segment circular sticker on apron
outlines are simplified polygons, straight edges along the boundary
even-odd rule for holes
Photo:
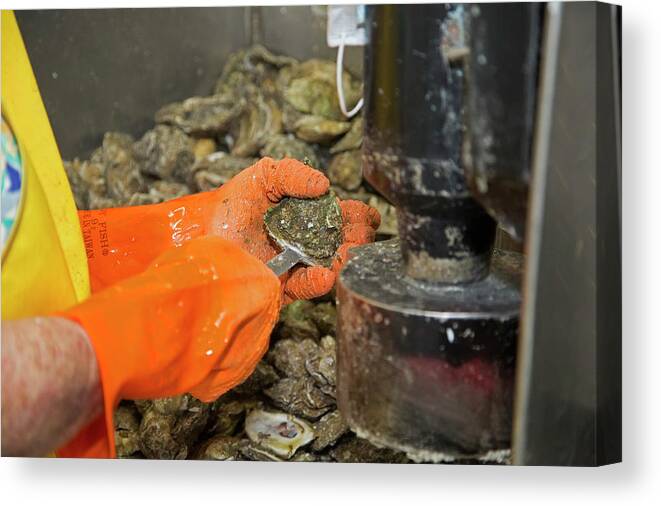
[[[20,209],[21,195],[24,179],[21,157],[15,137],[11,129],[3,117],[2,119],[1,134],[1,214],[0,239],[3,254],[14,230]]]

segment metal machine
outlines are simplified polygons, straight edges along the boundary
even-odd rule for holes
[[[397,207],[400,238],[357,248],[338,281],[338,404],[353,430],[375,443],[402,450],[416,461],[448,462],[464,459],[521,464],[592,465],[615,462],[621,459],[620,172],[620,9],[603,3],[553,3],[400,5],[368,6],[358,39],[366,46],[347,49],[346,67],[364,76],[364,113],[363,168],[366,180]],[[204,9],[111,10],[19,12],[17,16],[64,158],[89,153],[107,129],[140,133],[150,124],[154,110],[163,103],[212,89],[216,70],[231,51],[255,42],[296,57],[335,57],[337,51],[326,46],[325,8],[317,6]],[[71,65],[69,53],[83,46],[84,65]],[[84,66],[89,73],[64,76]]]
[[[568,181],[600,176],[599,184],[616,194],[616,156],[603,165],[593,164],[602,147],[588,134],[599,131],[617,147],[616,117],[577,105],[578,93],[588,104],[598,87],[592,79],[603,74],[608,86],[597,91],[605,109],[618,111],[617,10],[604,6],[522,3],[369,7],[367,21],[368,42],[365,54],[365,135],[363,154],[365,178],[398,208],[399,240],[360,247],[342,273],[338,286],[339,321],[338,402],[353,429],[374,442],[405,451],[417,461],[450,461],[467,457],[491,462],[507,459],[513,436],[516,464],[597,464],[618,460],[617,412],[619,385],[595,359],[601,352],[614,373],[618,370],[617,328],[577,321],[575,308],[560,314],[547,295],[552,292],[591,313],[617,302],[617,294],[597,292],[595,230],[602,219],[601,259],[617,269],[617,208],[588,211],[571,198],[577,194]],[[522,256],[493,248],[496,220],[513,238],[526,241],[525,285],[521,285]],[[575,224],[564,223],[564,237],[548,238],[555,224],[546,220],[577,213]],[[549,260],[539,241],[552,248],[549,240],[577,248],[573,253],[558,248],[558,257]],[[578,185],[588,202],[604,199],[595,186]],[[560,268],[574,272],[581,265],[589,270],[568,281]],[[548,197],[554,174],[567,180]],[[558,279],[551,281],[539,261],[545,261]],[[540,319],[557,330],[558,336],[539,326]],[[571,85],[567,81],[566,67],[576,70]],[[586,114],[579,119],[565,99]],[[561,157],[566,166],[551,162],[550,156]],[[568,54],[571,41],[581,44]],[[560,136],[575,136],[573,143]],[[599,352],[594,339],[601,339]]]

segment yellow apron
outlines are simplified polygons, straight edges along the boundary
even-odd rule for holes
[[[2,253],[2,319],[12,319],[46,314],[67,308],[86,298],[90,292],[87,262],[75,204],[54,137],[13,11],[2,10],[2,114],[17,140],[22,164],[23,177],[18,214]]]

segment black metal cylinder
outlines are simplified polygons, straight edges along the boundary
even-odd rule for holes
[[[490,254],[495,232],[495,223],[471,196],[466,183],[462,163],[462,115],[464,84],[464,71],[455,58],[463,49],[463,5],[442,4],[409,6],[393,5],[369,7],[367,16],[370,42],[365,51],[365,131],[363,151],[364,177],[399,209],[399,231],[406,272],[410,277],[434,282],[455,283],[467,282],[482,278],[488,273]]]

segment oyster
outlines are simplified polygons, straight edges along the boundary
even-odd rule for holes
[[[263,392],[273,401],[276,406],[290,413],[310,419],[317,419],[331,409],[335,404],[335,400],[320,390],[311,378],[284,378]]]
[[[317,355],[310,355],[305,362],[305,368],[307,373],[311,376],[322,391],[328,395],[335,397],[336,373],[336,340],[331,336],[324,336],[321,340]]]
[[[181,183],[170,181],[164,181],[155,181],[149,191],[149,193],[155,195],[162,201],[174,199],[187,195],[191,193],[189,187],[186,185]]]
[[[93,152],[90,158],[90,162],[104,167],[107,192],[106,196],[120,203],[126,203],[134,193],[142,191],[145,187],[145,183],[140,171],[140,166],[134,157],[132,151],[133,138],[126,134],[109,132],[104,135],[102,146]]]
[[[129,457],[139,451],[139,432],[140,423],[139,414],[134,406],[130,404],[122,404],[114,412],[113,417],[115,432],[115,442],[117,457],[122,458]]]
[[[339,105],[336,84],[336,64],[333,60],[311,59],[280,72],[278,79],[278,84],[286,101],[299,111],[305,113],[320,116],[325,118],[339,120],[344,118]],[[348,108],[352,109],[361,97],[360,83],[349,72],[344,71],[342,76],[343,88]]]
[[[187,408],[188,398],[184,395],[180,395],[178,396],[156,399],[155,399],[150,402],[149,408],[162,415],[174,415]]]
[[[240,113],[245,105],[245,100],[228,94],[205,97],[192,97],[183,101],[169,104],[160,109],[155,116],[155,122],[164,124],[177,126],[187,134],[195,136],[209,136],[227,132],[232,122]]]
[[[278,336],[285,339],[290,338],[297,340],[302,340],[308,338],[318,340],[320,336],[319,330],[312,316],[315,306],[313,302],[306,300],[297,300],[283,307],[280,313],[279,319]]]
[[[197,448],[193,455],[193,459],[200,460],[232,461],[238,459],[240,455],[241,441],[239,438],[222,435],[215,435]]]
[[[292,106],[286,102],[282,102],[281,105],[282,117],[283,129],[285,132],[294,134],[296,131],[296,123],[306,115],[298,111]]]
[[[396,208],[381,197],[376,195],[371,195],[367,200],[367,204],[377,209],[381,217],[381,224],[377,230],[377,234],[392,236],[398,235],[398,225]]]
[[[321,116],[311,115],[307,115],[299,118],[294,125],[294,130],[297,137],[307,142],[326,144],[349,130],[351,124],[345,121],[333,120],[325,118]]]
[[[396,208],[383,198],[367,191],[362,187],[355,191],[347,191],[338,186],[332,186],[332,189],[342,200],[349,199],[359,200],[377,209],[381,217],[381,224],[376,234],[388,236],[394,236],[398,235]]]
[[[139,431],[139,446],[142,453],[148,458],[161,459],[186,459],[189,449],[204,430],[209,419],[210,404],[206,404],[185,393],[185,395],[148,401],[139,407],[143,413]]]
[[[275,369],[269,364],[262,360],[257,365],[255,369],[249,377],[242,383],[234,387],[233,391],[237,394],[250,396],[258,394],[259,392],[275,383],[279,378],[279,376]]]
[[[275,82],[279,69],[296,64],[297,60],[290,57],[273,54],[261,45],[254,45],[249,48],[238,51],[229,56],[221,75],[215,87],[215,94],[223,94],[227,93],[240,94],[245,85],[264,85],[269,91],[274,90]]]
[[[209,420],[211,404],[205,403],[186,393],[187,402],[185,408],[177,416],[172,432],[172,434],[175,439],[184,443],[190,448],[204,430]]]
[[[294,457],[290,459],[293,462],[317,462],[320,460],[319,456],[313,453],[307,452],[298,452]]]
[[[137,142],[133,146],[133,150],[137,159],[141,164],[143,173],[163,179],[173,179],[186,183],[188,173],[194,162],[193,148],[195,143],[182,131],[176,127],[165,125],[157,125],[154,129],[150,130]]]
[[[238,125],[232,129],[232,134],[235,140],[230,152],[235,156],[242,157],[256,156],[271,137],[283,131],[282,120],[282,113],[275,99],[266,96],[254,88],[253,90],[246,92],[247,105],[239,120]]]
[[[324,451],[327,447],[335,445],[339,438],[349,431],[348,423],[343,419],[338,410],[325,414],[319,421],[314,424],[314,429],[316,437],[310,448],[315,452]]]
[[[267,357],[269,361],[273,363],[278,370],[288,377],[300,378],[308,375],[305,362],[317,360],[320,355],[321,349],[314,340],[308,338],[301,341],[296,341],[292,339],[282,339],[275,343],[269,352]]]
[[[269,450],[258,444],[246,439],[241,441],[240,448],[241,454],[249,460],[256,461],[264,461],[281,462],[285,460],[269,451]]]
[[[346,190],[355,190],[360,187],[363,178],[362,167],[362,155],[360,150],[351,150],[342,152],[334,156],[331,161],[328,170],[328,177],[332,184],[337,185]]]
[[[88,209],[92,210],[110,208],[118,207],[121,204],[115,200],[105,196],[100,195],[90,190],[88,197]]]
[[[196,140],[193,149],[195,163],[207,156],[216,151],[217,145],[214,139],[208,138],[201,138]]]
[[[410,461],[404,453],[384,448],[380,448],[373,445],[366,440],[356,437],[351,437],[337,444],[337,446],[330,450],[330,454],[333,459],[338,462],[351,463],[409,463]]]
[[[224,395],[214,403],[214,411],[210,423],[210,432],[216,434],[225,436],[234,435],[244,417],[245,412],[250,407],[247,403],[234,399],[225,399],[228,395]]]
[[[287,158],[292,158],[301,161],[307,160],[310,165],[314,167],[319,167],[319,160],[313,148],[309,145],[291,135],[280,134],[271,137],[261,150],[259,155],[270,157],[276,160]]]
[[[182,460],[186,458],[188,450],[186,444],[173,438],[172,432],[175,421],[174,415],[164,415],[154,410],[147,410],[144,415],[141,422],[139,432],[139,447],[142,453],[148,458],[155,459]]]
[[[156,204],[157,203],[162,202],[162,199],[155,195],[151,193],[134,193],[126,204],[128,206],[135,206]]]
[[[335,144],[328,150],[332,154],[336,154],[345,151],[355,150],[360,148],[362,144],[363,134],[363,120],[362,116],[358,116],[352,123],[349,131]]]
[[[309,312],[309,316],[322,334],[327,335],[336,335],[336,326],[337,314],[335,306],[332,302],[324,302],[315,305]]]
[[[90,209],[90,200],[94,201],[99,198],[105,198],[106,192],[106,188],[105,167],[98,163],[93,163],[89,161],[81,161],[77,158],[70,162],[64,161],[63,163],[72,191],[76,205],[78,209]],[[95,194],[90,197],[90,193]]]
[[[272,238],[282,247],[291,247],[300,251],[315,263],[329,267],[342,240],[342,220],[341,211],[334,193],[328,193],[324,196],[313,199],[284,198],[280,203],[267,211],[264,218],[266,228]]]
[[[252,442],[259,445],[279,457],[290,459],[298,449],[310,443],[315,438],[313,428],[306,422],[286,413],[269,412],[262,410],[253,410],[247,415],[245,423],[245,431]]]
[[[242,170],[254,164],[258,160],[255,158],[245,158],[233,156],[223,152],[214,152],[195,163],[191,171],[194,186],[201,191],[206,191],[217,188],[228,181]]]

